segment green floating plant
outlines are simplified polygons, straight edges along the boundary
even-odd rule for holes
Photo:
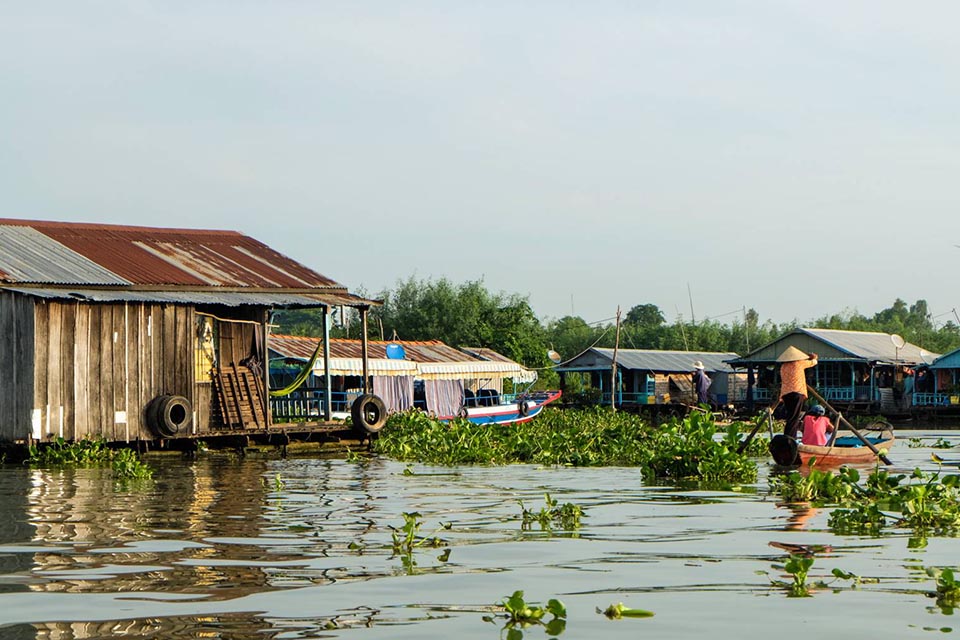
[[[503,629],[508,631],[507,636],[508,640],[523,637],[520,629],[536,625],[542,626],[547,634],[555,636],[560,634],[565,630],[567,613],[565,605],[559,599],[551,599],[543,606],[533,603],[528,603],[524,598],[524,591],[518,589],[509,597],[501,601],[500,605],[506,613],[502,617],[506,619]],[[496,622],[496,617],[486,615],[483,619],[488,622]],[[551,616],[551,620],[545,620],[547,615]]]
[[[598,607],[597,612],[601,613],[610,619],[633,618],[641,618],[654,617],[654,612],[641,609],[629,608],[622,603],[612,604],[602,611]]]

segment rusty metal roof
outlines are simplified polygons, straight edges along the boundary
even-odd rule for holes
[[[288,292],[341,297],[348,301],[343,304],[367,304],[372,302],[350,295],[344,286],[277,252],[259,241],[234,231],[180,229],[5,219],[0,219],[0,283],[9,285],[86,286],[148,289],[152,287],[193,290],[229,289],[241,292],[246,289],[261,290],[282,289]]]
[[[368,371],[382,375],[414,375],[426,379],[495,378],[511,378],[518,382],[531,382],[537,379],[536,372],[524,368],[517,363],[502,356],[496,359],[477,358],[439,341],[368,341]],[[333,369],[340,375],[362,375],[362,342],[358,340],[342,339],[330,339],[330,354]],[[320,338],[270,334],[268,348],[281,357],[308,361],[321,344]],[[405,353],[405,360],[392,360],[386,357],[386,347],[392,344],[402,345]],[[324,366],[321,358],[315,366],[315,370],[322,371]],[[402,363],[416,364],[412,371]]]
[[[386,347],[391,344],[400,344],[404,349],[407,360],[423,363],[462,362],[472,362],[478,360],[440,341],[372,341],[368,342],[368,356],[372,359],[387,359]],[[282,356],[308,360],[321,342],[320,338],[273,334],[269,335],[269,347]],[[360,340],[346,339],[330,339],[330,357],[341,358],[362,358],[362,344]]]

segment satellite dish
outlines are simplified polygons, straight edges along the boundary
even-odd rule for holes
[[[891,334],[890,339],[895,348],[898,349],[903,348],[905,344],[905,340],[901,336],[897,334]]]
[[[557,352],[551,349],[546,352],[548,357],[553,363],[558,364],[562,361],[561,355]]]
[[[400,360],[405,359],[405,351],[402,345],[394,343],[392,343],[385,346],[386,356],[389,359],[395,359]]]
[[[934,359],[932,356],[932,354],[924,349],[920,349],[919,354],[920,358],[923,363],[928,365],[932,363]]]

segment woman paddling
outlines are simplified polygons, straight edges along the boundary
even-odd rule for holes
[[[786,423],[783,434],[795,439],[799,428],[803,406],[807,397],[807,385],[805,375],[805,370],[817,364],[817,354],[813,353],[807,354],[795,347],[790,346],[780,354],[776,361],[780,364],[780,376],[781,380],[780,399],[783,403],[785,411]]]

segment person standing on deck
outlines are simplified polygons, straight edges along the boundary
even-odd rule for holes
[[[784,430],[784,434],[792,438],[796,438],[800,423],[803,406],[807,397],[806,370],[816,365],[818,357],[815,353],[806,354],[795,347],[791,346],[778,356],[777,361],[780,365],[780,375],[781,379],[780,400],[784,404],[786,423]]]
[[[712,382],[705,372],[704,365],[700,360],[693,362],[694,368],[692,379],[698,404],[709,404],[708,390]]]

